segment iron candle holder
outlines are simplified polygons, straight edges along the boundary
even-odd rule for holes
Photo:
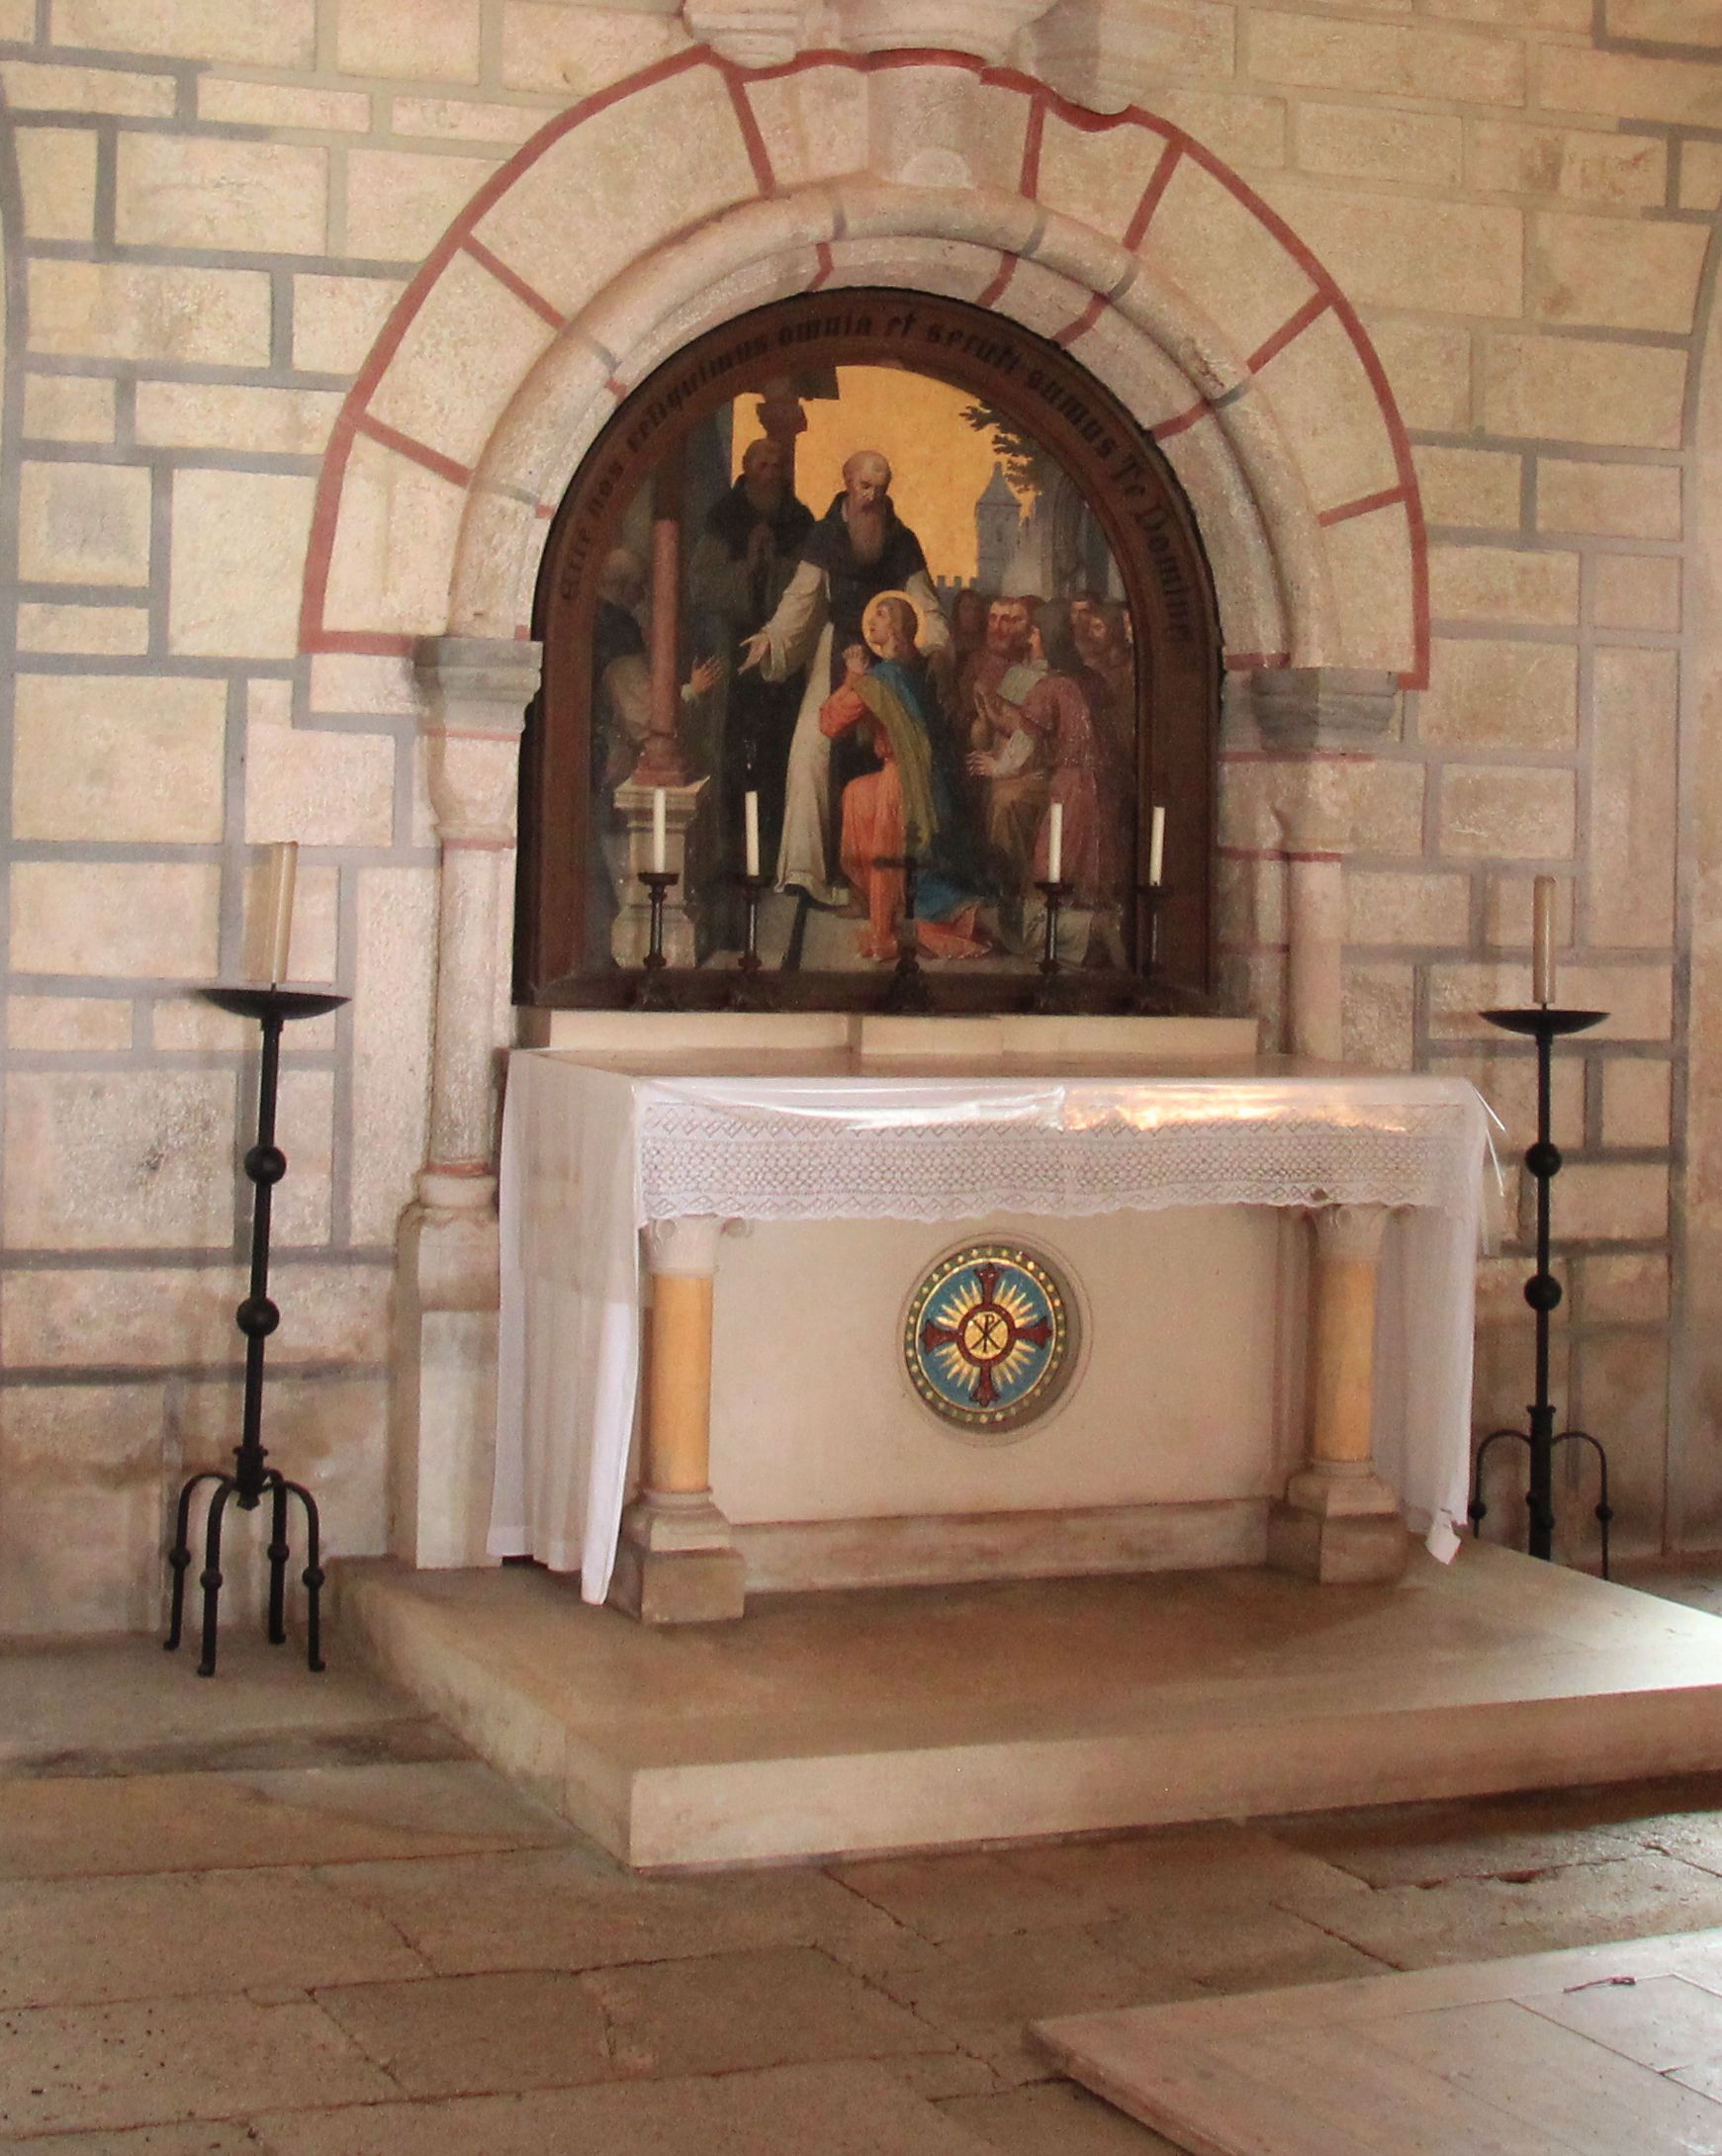
[[[1162,906],[1168,894],[1164,883],[1137,884],[1135,894],[1138,906],[1140,986],[1134,1008],[1136,1015],[1162,1015],[1167,1007],[1158,983],[1160,952],[1160,916]]]
[[[1535,1399],[1527,1406],[1528,1428],[1504,1427],[1491,1432],[1477,1450],[1468,1514],[1477,1535],[1488,1508],[1483,1496],[1483,1473],[1488,1452],[1502,1438],[1522,1442],[1528,1447],[1527,1551],[1532,1558],[1552,1560],[1555,1517],[1553,1498],[1553,1456],[1564,1445],[1588,1446],[1597,1457],[1600,1498],[1593,1511],[1600,1528],[1601,1577],[1609,1577],[1609,1525],[1613,1515],[1608,1499],[1608,1469],[1605,1449],[1592,1434],[1579,1429],[1555,1432],[1555,1409],[1550,1398],[1550,1320],[1564,1294],[1550,1267],[1551,1183],[1562,1166],[1562,1155],[1551,1139],[1551,1073],[1553,1040],[1587,1030],[1601,1022],[1607,1013],[1537,1006],[1487,1011],[1482,1014],[1494,1027],[1534,1039],[1537,1056],[1537,1138],[1523,1156],[1536,1187],[1536,1268],[1524,1284],[1524,1296],[1535,1316]]]
[[[664,919],[667,894],[680,881],[677,871],[642,870],[638,880],[647,887],[650,900],[649,945],[643,961],[643,975],[637,998],[637,1007],[644,1009],[667,1010],[674,1007],[669,985],[664,976],[669,964],[664,949]]]
[[[177,1505],[175,1539],[168,1558],[172,1578],[170,1627],[164,1648],[176,1651],[181,1643],[187,1571],[191,1565],[190,1516],[195,1492],[206,1483],[211,1487],[205,1533],[205,1564],[199,1579],[202,1595],[202,1653],[197,1673],[210,1677],[216,1670],[223,1529],[228,1500],[247,1513],[257,1509],[266,1493],[271,1501],[270,1576],[267,1638],[274,1646],[285,1643],[285,1582],[290,1550],[287,1534],[290,1498],[298,1497],[306,1514],[308,1563],[301,1576],[307,1591],[308,1665],[316,1673],[326,1667],[320,1653],[319,1596],[322,1583],[318,1507],[307,1488],[268,1467],[261,1434],[266,1342],[279,1323],[279,1307],[268,1296],[272,1193],[286,1172],[287,1160],[275,1143],[281,1034],[285,1022],[324,1015],[349,1001],[344,995],[270,986],[215,987],[199,992],[221,1010],[259,1021],[262,1039],[256,1143],[244,1155],[243,1171],[254,1187],[249,1292],[236,1308],[235,1323],[247,1342],[241,1434],[232,1472],[205,1471],[193,1475],[183,1485]]]
[[[1035,883],[1044,901],[1042,954],[1039,964],[1040,981],[1033,1007],[1040,1013],[1053,1012],[1059,1008],[1058,991],[1062,967],[1057,948],[1058,932],[1063,906],[1075,887],[1071,881],[1063,879],[1048,879]]]
[[[771,879],[764,875],[744,873],[736,878],[744,894],[745,916],[744,944],[738,963],[738,977],[731,998],[732,1008],[747,1011],[759,1010],[766,1006],[760,977],[764,963],[759,951],[759,916],[763,896],[771,886]]]
[[[904,876],[904,905],[897,927],[898,953],[883,1009],[894,1015],[923,1015],[932,1009],[931,991],[919,957],[917,923],[917,886],[918,856],[907,851],[903,856],[876,856],[872,866],[881,869],[902,869]]]

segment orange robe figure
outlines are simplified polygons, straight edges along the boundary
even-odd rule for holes
[[[867,913],[867,923],[860,938],[861,954],[871,960],[891,960],[897,955],[897,929],[904,909],[905,879],[902,868],[875,866],[881,858],[899,860],[906,854],[906,834],[900,767],[886,732],[852,681],[847,679],[822,706],[820,729],[833,739],[855,726],[865,725],[882,767],[850,780],[843,793],[840,855],[843,873]],[[988,946],[976,934],[977,901],[971,901],[939,922],[917,915],[915,926],[919,950],[931,957],[962,958],[982,955]]]

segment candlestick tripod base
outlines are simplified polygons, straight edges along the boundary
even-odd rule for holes
[[[290,1500],[297,1499],[305,1514],[308,1562],[300,1576],[307,1591],[308,1668],[320,1673],[325,1666],[320,1648],[320,1526],[317,1505],[308,1489],[267,1466],[261,1431],[266,1340],[279,1324],[279,1309],[267,1294],[272,1193],[286,1172],[287,1159],[274,1142],[281,1031],[287,1021],[320,1016],[347,1003],[346,996],[320,991],[243,985],[202,989],[204,998],[227,1012],[259,1020],[262,1032],[257,1140],[244,1156],[243,1169],[254,1188],[249,1293],[236,1308],[235,1323],[247,1342],[241,1433],[231,1472],[203,1471],[184,1483],[177,1503],[175,1540],[167,1558],[171,1576],[170,1627],[163,1648],[175,1652],[181,1644],[187,1574],[191,1565],[191,1512],[198,1490],[210,1489],[204,1537],[205,1563],[198,1581],[202,1592],[202,1652],[197,1674],[211,1677],[216,1671],[224,1524],[228,1502],[249,1513],[270,1499],[268,1640],[273,1646],[286,1643],[285,1605]]]
[[[1534,1039],[1537,1052],[1538,1096],[1537,1138],[1522,1157],[1537,1189],[1536,1268],[1526,1281],[1523,1294],[1534,1314],[1536,1398],[1527,1405],[1527,1427],[1507,1426],[1493,1431],[1478,1445],[1467,1513],[1476,1537],[1489,1510],[1482,1491],[1488,1455],[1503,1439],[1525,1444],[1528,1456],[1527,1510],[1527,1553],[1534,1558],[1552,1561],[1556,1516],[1553,1500],[1553,1460],[1565,1445],[1590,1449],[1598,1463],[1599,1494],[1593,1513],[1599,1528],[1601,1577],[1610,1576],[1610,1506],[1607,1453],[1598,1438],[1582,1429],[1555,1430],[1556,1411],[1550,1399],[1550,1321],[1563,1297],[1562,1285],[1550,1269],[1551,1183],[1562,1167],[1562,1154],[1551,1138],[1551,1063],[1553,1040],[1595,1027],[1608,1015],[1602,1012],[1559,1009],[1539,1003],[1528,1007],[1486,1011],[1482,1014],[1492,1026]]]

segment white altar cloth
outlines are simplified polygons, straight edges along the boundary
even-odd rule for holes
[[[530,1049],[511,1056],[500,1161],[501,1294],[498,1445],[489,1550],[494,1557],[535,1556],[555,1571],[581,1571],[583,1598],[601,1603],[608,1589],[621,1519],[640,1374],[641,1232],[651,1221],[688,1215],[770,1219],[882,1217],[960,1221],[998,1212],[1054,1216],[1205,1206],[1379,1205],[1404,1210],[1386,1243],[1378,1336],[1375,1461],[1439,1558],[1456,1549],[1467,1497],[1476,1251],[1480,1238],[1490,1112],[1463,1080],[1254,1063],[1218,1075],[1129,1071],[1094,1063],[998,1065],[986,1076],[925,1063],[860,1063],[841,1053],[784,1059],[770,1073],[711,1062],[700,1075]]]

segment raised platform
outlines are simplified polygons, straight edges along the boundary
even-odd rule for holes
[[[1318,1586],[1256,1570],[758,1597],[740,1623],[657,1630],[579,1602],[572,1582],[531,1568],[414,1573],[383,1561],[340,1568],[340,1628],[494,1763],[637,1868],[972,1844],[1198,1820],[1440,1798],[1722,1767],[1722,1619],[1485,1545],[1468,1545],[1450,1569],[1421,1556],[1397,1586]]]

